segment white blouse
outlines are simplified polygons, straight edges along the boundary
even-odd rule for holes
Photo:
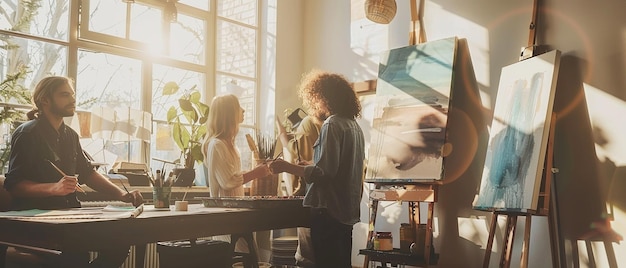
[[[228,146],[224,141],[217,138],[211,138],[208,143],[206,156],[204,163],[208,171],[206,182],[209,187],[211,197],[244,196],[243,179],[243,173],[241,169],[241,164],[239,151],[235,148],[235,151],[229,149]]]

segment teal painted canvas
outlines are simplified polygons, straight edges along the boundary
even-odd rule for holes
[[[502,69],[492,121],[488,145],[479,193],[476,197],[473,204],[475,209],[523,211],[536,210],[543,172],[550,123],[560,57],[560,52],[555,50],[505,67]]]
[[[454,67],[457,44],[457,38],[453,37],[387,51],[381,55],[372,123],[371,138],[368,156],[366,182],[395,182],[435,181],[443,179],[443,158],[442,151],[446,138],[446,129],[454,75]]]

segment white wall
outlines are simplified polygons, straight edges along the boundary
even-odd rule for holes
[[[626,176],[626,145],[622,129],[626,127],[625,117],[626,77],[624,69],[626,62],[626,17],[622,13],[626,8],[626,2],[618,0],[593,1],[577,0],[543,0],[538,23],[538,43],[562,51],[562,58],[554,110],[557,116],[555,164],[561,172],[555,176],[560,216],[560,232],[569,248],[571,239],[602,228],[589,229],[602,219],[605,200],[613,203],[615,221],[611,222],[612,228],[620,234],[626,233],[626,196],[618,194],[607,197],[607,189],[626,189],[622,182]],[[377,62],[351,49],[351,1],[317,0],[281,0],[279,4],[277,81],[276,92],[278,115],[284,108],[300,106],[294,90],[302,73],[315,67],[343,74],[353,82],[376,78]],[[489,123],[502,67],[517,62],[521,47],[526,46],[533,1],[463,0],[426,0],[424,16],[427,38],[433,40],[454,36],[467,40],[484,110],[484,117]],[[482,267],[490,214],[471,209],[471,198],[476,192],[481,174],[475,176],[465,176],[454,182],[443,186],[440,199],[436,206],[435,249],[440,255],[439,267]],[[407,46],[410,17],[408,1],[397,1],[398,13],[381,38],[377,39],[378,44],[388,49]],[[532,225],[530,259],[529,267],[545,267],[551,260],[546,217],[534,217]],[[395,229],[406,215],[406,209],[399,207],[387,211],[386,219],[391,219],[380,228]],[[524,221],[523,217],[519,220],[512,267],[518,267]],[[626,244],[613,244],[617,263],[626,265]],[[502,232],[498,232],[490,267],[498,267]],[[595,258],[600,267],[609,267],[602,245],[598,246]],[[355,252],[363,246],[362,225],[356,225],[355,230]],[[582,267],[588,267],[584,246],[580,250]],[[361,255],[353,258],[353,266],[362,266]],[[568,267],[572,267],[571,254],[567,251]],[[367,213],[362,213],[362,223],[367,223]]]

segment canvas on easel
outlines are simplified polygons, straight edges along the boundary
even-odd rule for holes
[[[553,104],[560,59],[560,51],[554,50],[508,66],[502,69],[496,100],[483,173],[479,192],[474,201],[474,209],[487,210],[522,211],[536,210],[546,154],[546,148]]]
[[[440,151],[446,140],[446,128],[453,81],[453,74],[457,45],[457,38],[453,37],[395,49],[381,55],[374,108],[373,120],[366,181],[371,182],[392,183],[434,181],[442,180],[443,175],[443,157]]]

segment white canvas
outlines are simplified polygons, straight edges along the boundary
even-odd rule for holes
[[[551,116],[560,57],[560,52],[556,50],[507,66],[502,69],[497,95],[486,156],[479,193],[474,202],[474,208],[479,209],[489,209],[524,211],[536,209],[541,182]]]

